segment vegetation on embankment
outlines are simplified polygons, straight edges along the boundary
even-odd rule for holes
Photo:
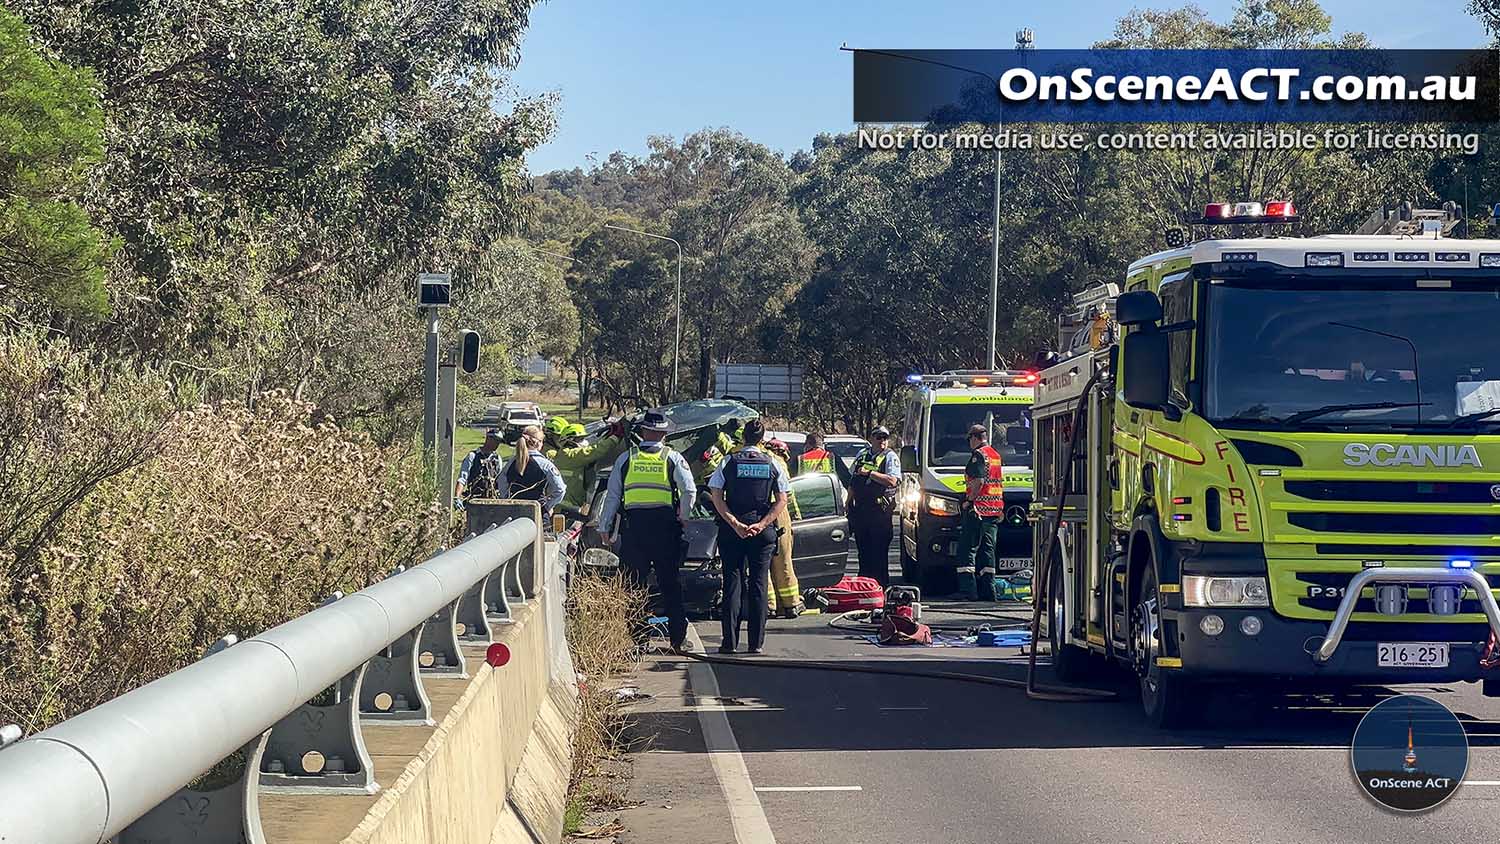
[[[436,512],[413,450],[379,446],[281,392],[262,394],[250,405],[234,401],[198,405],[150,370],[102,379],[85,356],[60,343],[14,335],[0,341],[0,573],[0,722],[14,721],[31,733],[192,662],[215,640],[230,632],[244,638],[308,611],[335,590],[358,590],[401,564],[418,563],[438,540]]]
[[[619,798],[592,783],[602,763],[624,751],[623,740],[628,717],[616,692],[619,679],[638,665],[639,649],[632,628],[644,614],[647,600],[644,592],[626,587],[620,578],[580,574],[573,576],[567,601],[567,635],[576,671],[579,675],[578,723],[574,738],[573,763],[568,790],[568,832],[575,831],[585,810],[595,805],[618,802]]]

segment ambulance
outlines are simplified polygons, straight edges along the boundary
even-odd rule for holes
[[[906,379],[913,389],[902,424],[900,453],[903,475],[898,494],[902,578],[936,595],[953,592],[959,560],[961,503],[965,494],[964,470],[971,453],[967,433],[972,424],[984,424],[991,432],[990,443],[1003,457],[1006,511],[997,540],[997,576],[1032,568],[1031,531],[1028,521],[1033,475],[1031,449],[1030,411],[1037,377],[1035,372],[1008,370],[954,370],[935,375],[911,374]]]

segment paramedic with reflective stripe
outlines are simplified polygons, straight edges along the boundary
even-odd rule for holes
[[[985,425],[977,424],[969,428],[969,444],[972,450],[965,472],[966,491],[960,528],[961,538],[957,572],[959,591],[968,600],[995,601],[994,581],[996,573],[995,562],[998,531],[1005,509],[1003,493],[1003,461],[1001,456],[989,443],[989,430]]]
[[[636,428],[642,438],[640,444],[621,455],[614,464],[600,512],[599,530],[609,537],[610,545],[618,545],[623,571],[628,581],[643,589],[654,570],[664,613],[669,619],[669,635],[673,649],[686,650],[687,621],[679,572],[684,553],[684,528],[696,498],[696,489],[687,460],[662,442],[671,426],[664,414],[649,410]]]
[[[716,470],[709,482],[712,500],[720,520],[719,545],[723,569],[723,596],[720,653],[733,653],[737,650],[740,620],[745,620],[748,634],[746,653],[759,654],[763,648],[767,601],[766,589],[768,572],[777,543],[777,520],[786,507],[790,489],[788,477],[759,447],[765,432],[763,423],[757,419],[744,424],[743,446]]]

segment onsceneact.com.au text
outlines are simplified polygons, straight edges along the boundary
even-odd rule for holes
[[[1476,77],[1469,75],[1450,76],[1428,75],[1417,80],[1398,75],[1318,75],[1303,81],[1300,68],[1252,68],[1236,73],[1222,67],[1205,77],[1197,76],[1097,74],[1093,68],[1079,67],[1066,74],[1039,75],[1029,68],[1011,68],[1000,75],[997,86],[1000,97],[1007,102],[1049,101],[1068,102],[1235,102],[1240,101],[1383,102],[1407,100],[1429,102],[1473,102],[1477,95]]]

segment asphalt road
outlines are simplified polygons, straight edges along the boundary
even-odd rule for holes
[[[1473,684],[1398,687],[1437,698],[1465,719],[1472,748],[1467,784],[1443,806],[1423,815],[1400,815],[1367,801],[1350,772],[1348,744],[1361,715],[1391,689],[1344,699],[1289,697],[1267,710],[1229,694],[1216,696],[1201,726],[1182,732],[1158,732],[1145,723],[1130,685],[1121,677],[1119,701],[1065,704],[1030,701],[1019,691],[940,680],[777,669],[777,658],[817,659],[831,664],[953,670],[1024,679],[1026,665],[1015,649],[883,649],[829,626],[827,617],[808,616],[792,621],[773,621],[762,666],[697,666],[660,656],[643,673],[643,688],[657,696],[640,707],[639,734],[650,739],[637,758],[631,796],[645,804],[620,814],[629,828],[622,841],[756,844],[843,841],[952,844],[991,842],[1346,842],[1479,841],[1500,818],[1500,700],[1485,700]],[[694,628],[709,652],[718,646],[718,625],[701,621]]]

